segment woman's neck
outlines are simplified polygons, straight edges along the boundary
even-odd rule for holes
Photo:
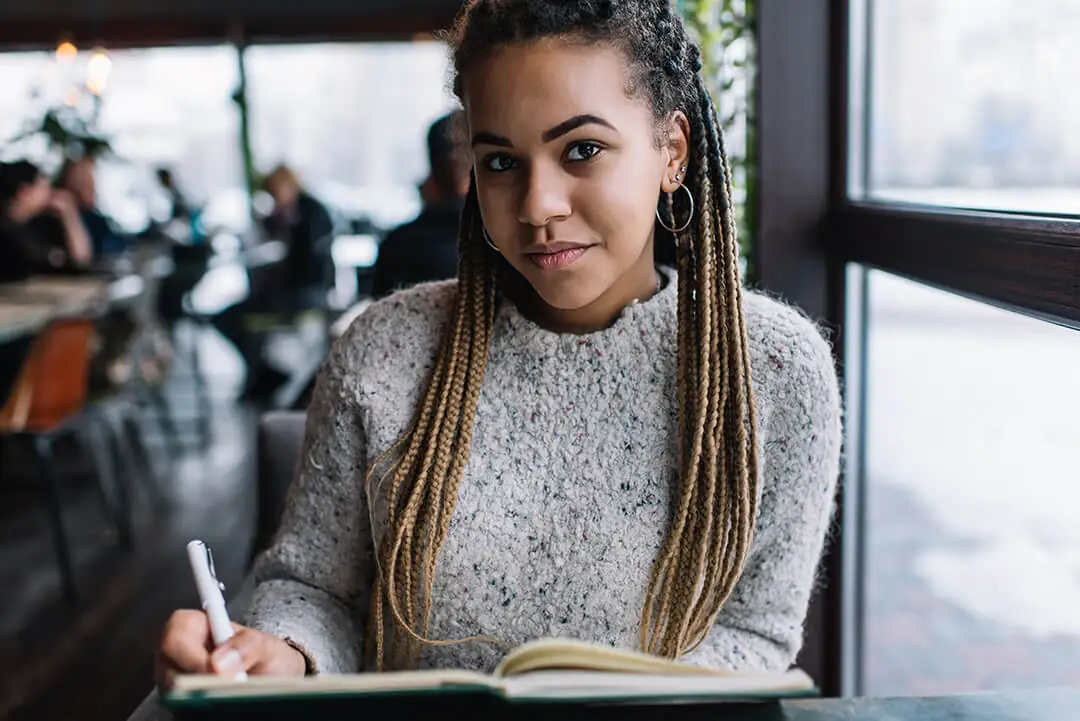
[[[651,247],[647,254],[647,263],[637,263],[612,286],[593,302],[579,309],[568,310],[555,308],[542,301],[527,283],[522,282],[523,287],[511,295],[522,315],[546,330],[557,333],[586,334],[606,329],[615,323],[629,305],[648,300],[661,289],[661,276],[652,261]]]

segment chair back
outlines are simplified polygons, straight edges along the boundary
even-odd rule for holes
[[[286,496],[296,474],[306,425],[306,413],[302,411],[275,411],[264,414],[260,419],[257,432],[257,513],[255,547],[256,554],[268,546],[277,530],[284,510]]]
[[[36,433],[47,432],[61,424],[83,408],[86,403],[89,359],[94,331],[94,321],[89,319],[56,320],[44,328],[34,341],[5,404],[0,410],[0,432],[9,433],[31,432]]]

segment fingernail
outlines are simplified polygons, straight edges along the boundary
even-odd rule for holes
[[[212,662],[216,671],[222,675],[235,676],[244,671],[240,654],[233,648],[216,651],[212,656]]]

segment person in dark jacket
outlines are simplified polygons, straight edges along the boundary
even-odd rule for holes
[[[155,174],[162,189],[168,197],[170,205],[168,220],[191,220],[195,213],[195,209],[179,187],[171,170],[164,166],[156,169]]]
[[[20,281],[32,275],[72,272],[88,265],[94,257],[90,237],[80,217],[76,200],[70,192],[52,189],[46,176],[32,163],[20,161],[12,163],[0,163],[0,282]]]
[[[470,184],[468,152],[463,141],[463,115],[459,111],[438,119],[430,128],[427,138],[431,174],[420,188],[424,206],[422,212],[416,219],[390,232],[380,246],[375,271],[373,295],[378,299],[396,290],[423,282],[447,279],[456,277],[458,221]]]
[[[284,266],[288,271],[279,279],[291,292],[325,283],[325,263],[333,233],[332,219],[324,205],[305,190],[292,170],[282,164],[269,174],[264,181],[264,188],[274,201],[273,212],[262,222],[268,237],[286,242],[288,250]]]
[[[288,380],[288,376],[267,363],[264,357],[265,334],[250,325],[251,317],[256,314],[295,310],[319,302],[315,296],[327,293],[325,274],[334,230],[331,217],[325,206],[304,189],[291,169],[282,164],[266,177],[263,186],[274,202],[273,212],[261,222],[267,238],[284,242],[288,248],[284,261],[249,272],[249,295],[247,299],[225,310],[212,321],[216,329],[236,346],[247,367],[246,381],[241,394],[242,399],[259,401],[269,399],[276,390]]]
[[[20,161],[11,163],[0,163],[0,283],[20,281],[34,275],[77,271],[91,260],[90,239],[80,220],[74,199],[69,193],[54,191],[50,186],[48,178],[32,163]],[[0,344],[0,405],[6,400],[33,341],[33,337],[23,337]]]

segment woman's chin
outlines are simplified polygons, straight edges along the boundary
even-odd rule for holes
[[[517,270],[531,288],[536,297],[547,306],[558,311],[571,312],[581,310],[596,302],[604,293],[606,289],[602,283],[597,283],[595,277],[590,278],[588,273],[569,273],[562,271],[556,273],[525,267]]]
[[[532,284],[533,290],[543,303],[556,310],[569,312],[581,310],[594,303],[601,294],[588,288],[576,287],[569,283],[557,284]]]

